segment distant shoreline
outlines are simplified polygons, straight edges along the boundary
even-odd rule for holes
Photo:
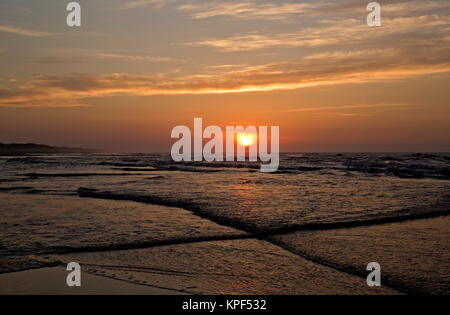
[[[0,143],[0,155],[7,156],[21,155],[38,154],[46,154],[69,153],[99,153],[100,151],[98,150],[82,148],[56,147],[47,145],[30,143],[16,143],[6,144]]]

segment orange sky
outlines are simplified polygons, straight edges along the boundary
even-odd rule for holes
[[[90,147],[118,151],[162,152],[171,147],[170,130],[177,125],[192,125],[194,117],[203,117],[205,125],[279,125],[281,151],[450,151],[450,77],[450,4],[446,1],[382,1],[382,27],[370,29],[366,23],[365,3],[351,0],[333,1],[256,1],[108,0],[80,1],[82,8],[82,26],[76,29],[65,26],[65,1],[50,0],[39,2],[27,1],[3,1],[0,6],[0,142],[35,142],[57,145]]]

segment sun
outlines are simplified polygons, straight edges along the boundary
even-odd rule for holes
[[[238,140],[240,144],[246,147],[253,143],[253,139],[252,135],[245,133],[238,135]]]

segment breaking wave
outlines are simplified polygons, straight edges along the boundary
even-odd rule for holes
[[[442,197],[442,199],[426,208],[420,206],[407,208],[380,213],[368,213],[363,216],[345,215],[339,217],[329,218],[305,218],[302,223],[292,224],[290,223],[275,225],[268,224],[256,225],[231,215],[231,211],[218,213],[212,210],[210,204],[200,203],[173,197],[171,198],[152,195],[147,195],[131,193],[121,193],[80,187],[77,192],[80,197],[85,198],[92,198],[112,200],[125,200],[158,205],[181,208],[190,211],[196,215],[220,224],[232,227],[250,233],[260,236],[264,236],[289,233],[302,230],[321,230],[338,229],[372,225],[383,224],[450,215],[450,195]],[[260,216],[264,216],[263,212]]]

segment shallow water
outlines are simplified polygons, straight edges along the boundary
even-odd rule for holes
[[[0,255],[14,255],[43,253],[111,250],[127,248],[139,248],[156,244],[163,244],[227,237],[241,236],[247,234],[230,227],[222,226],[194,215],[183,209],[144,204],[126,201],[120,203],[108,200],[84,199],[64,196],[20,195],[0,194],[2,202],[0,228],[1,240]]]
[[[282,154],[279,172],[271,174],[260,173],[258,163],[172,163],[168,155],[84,155],[0,157],[0,239],[1,271],[11,270],[11,261],[28,261],[19,256],[48,253],[57,254],[76,252],[145,248],[149,246],[266,236],[302,231],[340,229],[346,227],[367,226],[448,215],[450,202],[450,154]],[[20,263],[21,268],[27,268],[27,263]]]
[[[448,294],[450,290],[450,217],[446,217],[409,221],[405,222],[346,229],[339,229],[323,231],[302,231],[273,237],[277,244],[290,249],[318,262],[324,262],[360,275],[366,275],[367,273],[364,267],[370,262],[376,262],[381,265],[383,284],[392,285],[412,293],[419,293]]]
[[[348,274],[311,262],[264,241],[250,239],[229,241],[209,242],[168,246],[126,251],[117,251],[60,255],[51,257],[65,262],[72,261],[78,261],[91,273],[141,284],[173,289],[182,292],[194,294],[297,294],[399,294],[399,292],[386,287],[372,289],[367,286],[364,279]]]

